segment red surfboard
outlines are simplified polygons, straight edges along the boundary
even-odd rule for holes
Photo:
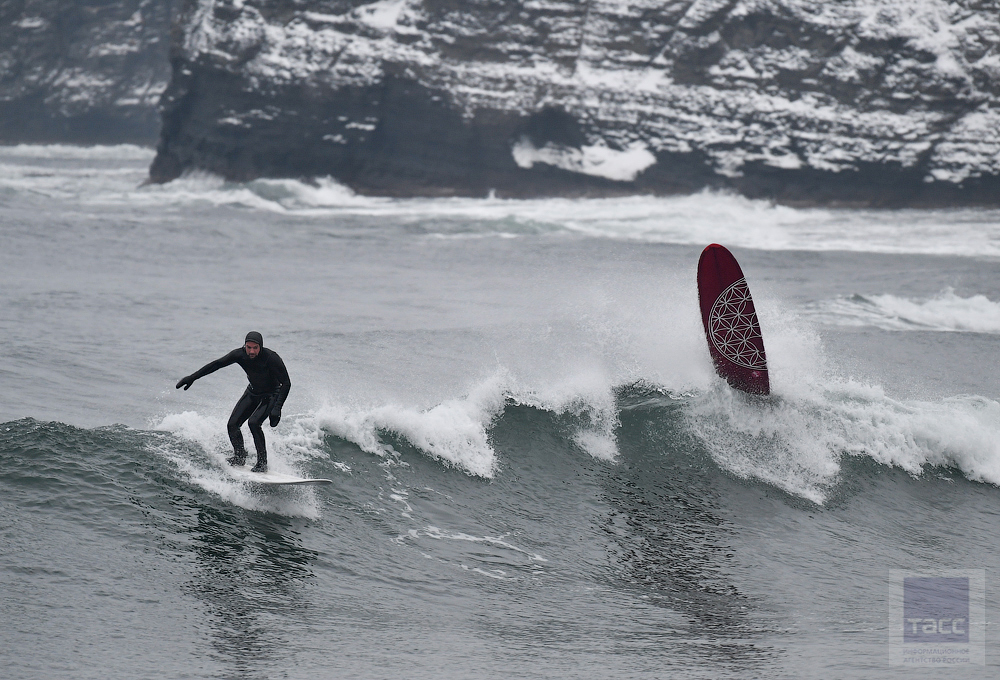
[[[717,373],[734,388],[751,394],[768,395],[770,391],[765,351],[761,332],[753,301],[743,273],[734,256],[723,245],[711,244],[702,252],[698,267],[698,289],[703,321],[709,348]]]

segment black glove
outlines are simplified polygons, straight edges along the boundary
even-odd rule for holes
[[[176,388],[179,389],[182,387],[186,390],[192,385],[195,380],[192,376],[186,376],[179,381],[176,385]]]
[[[269,419],[270,426],[273,428],[277,426],[280,421],[281,417],[281,411],[280,406],[276,408],[272,409]]]

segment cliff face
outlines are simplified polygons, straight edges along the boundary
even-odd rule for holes
[[[35,142],[96,143],[128,142],[154,144],[160,127],[157,104],[171,74],[168,62],[171,0],[0,0],[0,143]]]
[[[866,205],[1000,204],[1000,3],[974,0],[848,0],[836,3],[810,0],[387,0],[368,4],[346,0],[184,0],[173,40],[171,81],[162,101],[163,129],[151,179],[165,182],[190,169],[205,169],[230,178],[331,176],[363,192],[397,195],[552,195],[686,192],[712,185],[788,202]]]

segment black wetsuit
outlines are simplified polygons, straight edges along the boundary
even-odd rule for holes
[[[262,426],[265,419],[272,414],[279,414],[290,390],[290,379],[282,360],[276,352],[262,347],[257,357],[252,359],[247,355],[244,347],[239,347],[221,358],[207,364],[188,378],[192,381],[235,363],[240,365],[245,371],[250,383],[234,408],[227,425],[228,431],[237,459],[245,459],[246,455],[243,438],[240,428],[244,422],[248,422],[257,452],[257,464],[266,464],[266,448]]]

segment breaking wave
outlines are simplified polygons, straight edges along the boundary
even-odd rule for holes
[[[145,163],[151,163],[156,154],[155,149],[129,144],[85,146],[79,146],[58,144],[46,145],[18,144],[19,145],[0,146],[0,161],[14,159],[96,160],[133,161],[139,161]]]
[[[308,182],[286,179],[260,179],[244,183],[232,183],[205,173],[191,173],[166,185],[144,185],[153,150],[132,146],[83,147],[21,145],[0,148],[0,193],[13,191],[29,202],[40,196],[76,201],[81,209],[173,209],[186,205],[265,211],[307,219],[337,217],[347,218],[390,217],[394,229],[420,236],[441,238],[518,237],[556,234],[639,242],[701,245],[714,241],[734,247],[773,250],[835,251],[1000,257],[1000,211],[986,209],[898,211],[801,209],[710,191],[684,196],[662,197],[640,196],[600,199],[557,198],[522,200],[493,198],[399,199],[360,196],[328,177]],[[332,230],[356,228],[346,218],[338,228],[324,218],[324,227]]]
[[[824,302],[814,306],[808,311],[817,321],[828,324],[852,326],[869,326],[892,331],[920,330],[925,331],[970,332],[995,334],[1000,333],[1000,304],[980,294],[962,298],[952,290],[948,289],[929,299],[912,299],[888,294],[867,296],[855,295]]]

